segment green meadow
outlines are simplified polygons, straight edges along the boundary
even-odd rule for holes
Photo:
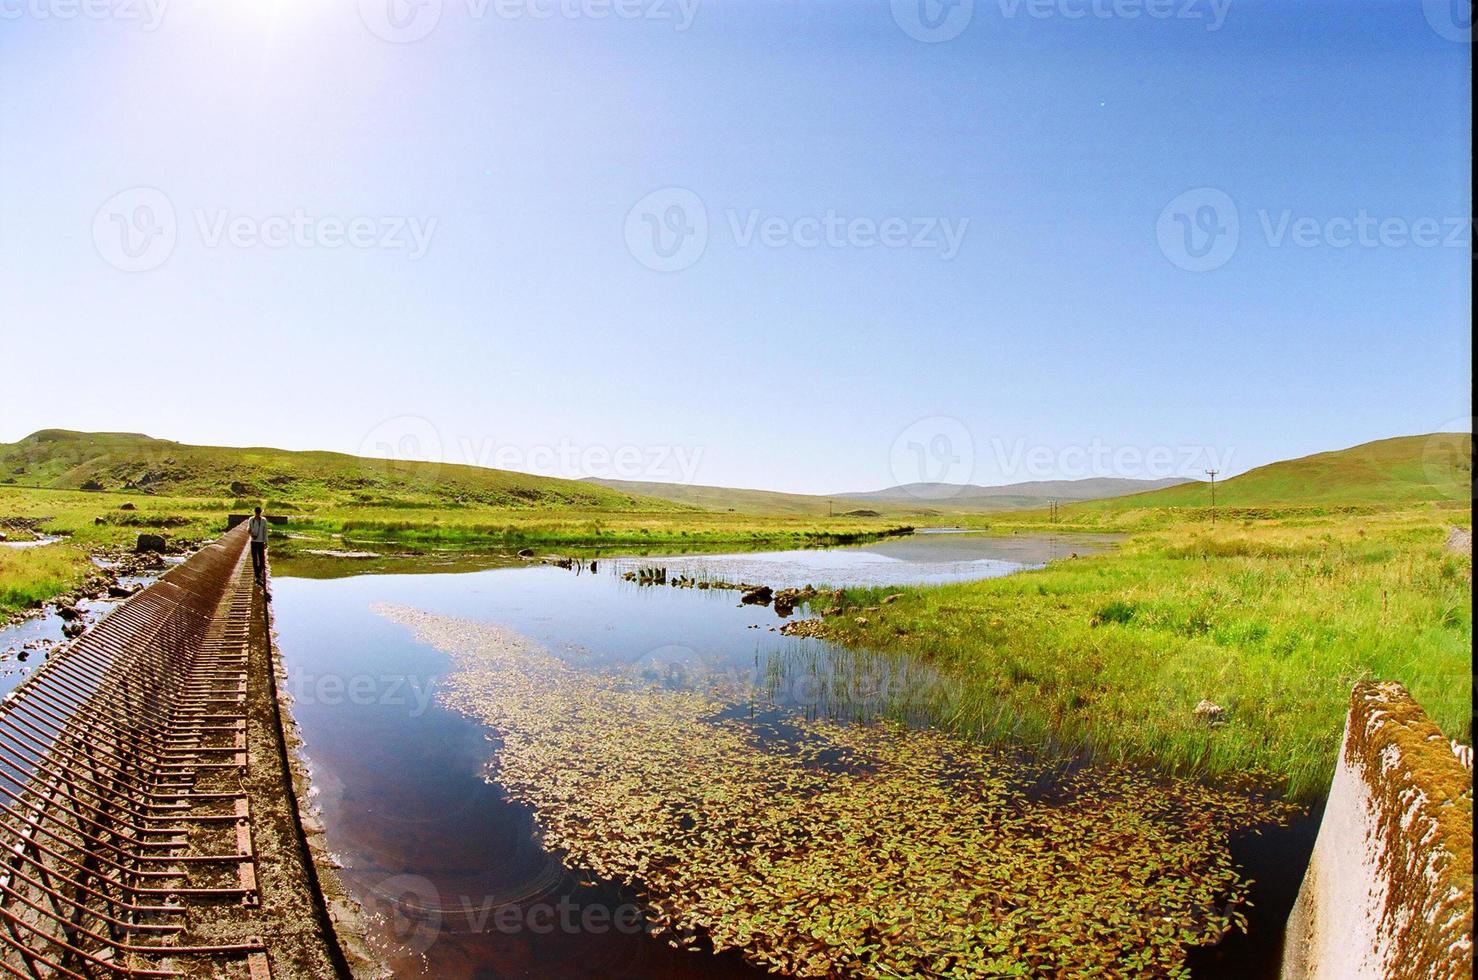
[[[999,579],[916,589],[884,604],[884,590],[847,592],[844,609],[826,619],[823,635],[853,646],[912,653],[960,678],[963,690],[951,724],[970,733],[1052,743],[1066,751],[1085,749],[1096,757],[1150,761],[1177,773],[1221,775],[1254,770],[1269,775],[1300,796],[1320,795],[1328,787],[1352,683],[1362,679],[1398,680],[1407,685],[1449,736],[1471,742],[1471,558],[1445,548],[1454,524],[1470,525],[1469,511],[1427,507],[1383,513],[1291,512],[1210,523],[1208,510],[1153,518],[1131,511],[1113,519],[1078,523],[1096,530],[1134,529],[1118,549]],[[1224,709],[1214,726],[1194,713],[1203,698]]]
[[[38,548],[19,550],[0,548],[0,624],[13,615],[38,606],[55,596],[80,586],[86,580],[89,567],[87,551],[67,543],[57,543]]]

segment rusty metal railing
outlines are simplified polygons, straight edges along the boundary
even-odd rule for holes
[[[248,799],[240,781],[247,765],[247,673],[253,597],[245,528],[236,528],[173,569],[51,657],[0,704],[0,974],[35,980],[197,975],[269,977],[266,947],[258,940],[212,944],[189,941],[191,921],[245,915],[259,903]]]

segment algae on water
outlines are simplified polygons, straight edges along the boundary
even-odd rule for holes
[[[1291,808],[1253,793],[1164,779],[1124,766],[1061,769],[933,731],[796,719],[801,738],[783,742],[765,738],[742,720],[716,717],[735,702],[735,691],[665,690],[637,677],[577,670],[506,628],[382,605],[378,611],[454,657],[455,670],[442,689],[446,703],[490,725],[500,737],[491,772],[513,797],[532,805],[544,842],[574,866],[638,887],[674,943],[707,938],[717,950],[735,948],[757,964],[798,976],[974,978],[1044,974],[1184,975],[1186,951],[1241,925],[1248,884],[1229,859],[1227,835],[1287,816]]]

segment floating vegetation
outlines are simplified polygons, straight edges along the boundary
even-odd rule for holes
[[[738,950],[757,964],[795,976],[973,978],[1039,975],[1186,975],[1185,952],[1244,926],[1247,886],[1228,854],[1228,835],[1290,816],[1294,808],[1250,791],[1161,778],[1124,766],[1073,767],[1025,760],[1018,754],[894,724],[846,725],[818,719],[790,718],[785,739],[729,714],[741,691],[664,689],[638,676],[581,672],[509,630],[402,607],[376,608],[454,658],[456,668],[440,695],[448,704],[493,726],[500,738],[491,773],[513,797],[532,805],[546,846],[562,851],[568,864],[639,888],[673,943]]]

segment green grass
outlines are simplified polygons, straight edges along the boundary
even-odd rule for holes
[[[57,595],[79,587],[86,580],[90,567],[85,551],[66,544],[59,543],[41,547],[21,550],[0,548],[0,623],[15,614],[38,605]]]
[[[1216,483],[1217,505],[1231,508],[1326,504],[1387,506],[1432,501],[1463,501],[1471,499],[1472,473],[1472,436],[1467,433],[1435,433],[1374,441],[1341,450],[1273,463]],[[1080,509],[1110,511],[1172,507],[1202,507],[1210,504],[1210,488],[1199,483],[1093,502]]]
[[[1116,552],[1054,563],[1043,570],[994,580],[907,590],[903,598],[880,606],[884,590],[849,591],[844,612],[827,620],[826,635],[854,646],[915,654],[960,678],[963,692],[951,723],[961,729],[993,737],[1017,737],[1104,756],[1154,762],[1173,772],[1218,775],[1257,770],[1272,775],[1302,798],[1326,791],[1353,682],[1363,679],[1398,680],[1407,686],[1449,736],[1471,741],[1471,558],[1446,552],[1443,545],[1453,522],[1471,525],[1470,513],[1427,507],[1376,514],[1318,513],[1212,526],[1199,520],[1169,520],[1135,534]],[[1226,723],[1212,728],[1192,714],[1203,697],[1227,709]]]

